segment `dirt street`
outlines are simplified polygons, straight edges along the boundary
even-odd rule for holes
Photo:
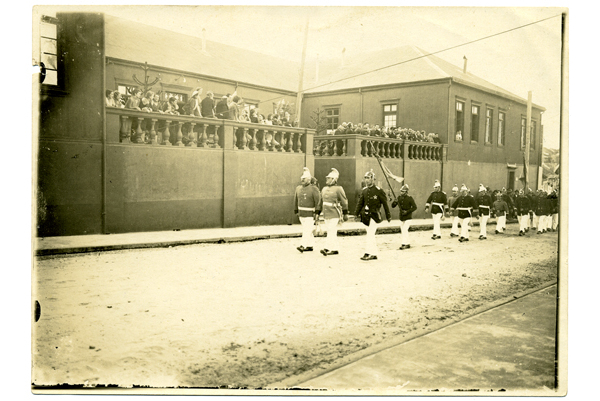
[[[61,383],[99,385],[103,384],[199,387],[228,386],[258,388],[316,368],[327,366],[340,358],[375,345],[427,330],[440,321],[469,315],[476,308],[557,278],[557,233],[517,237],[517,227],[511,224],[506,235],[488,234],[488,241],[479,241],[476,227],[468,244],[450,238],[448,229],[443,230],[443,239],[431,241],[431,230],[411,233],[412,249],[399,251],[400,235],[378,235],[379,260],[367,262],[358,259],[363,254],[364,236],[340,237],[340,255],[324,257],[317,252],[300,254],[295,248],[300,239],[265,240],[228,244],[211,244],[37,258],[33,276],[34,297],[41,304],[41,317],[33,326],[32,344],[34,363],[32,380],[37,386]],[[323,246],[325,238],[317,238],[317,249]]]

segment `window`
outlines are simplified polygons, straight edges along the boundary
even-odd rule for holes
[[[479,116],[480,106],[473,105],[472,107],[471,116],[471,141],[479,142]]]
[[[493,110],[488,108],[487,110],[486,108],[486,115],[485,136],[485,142],[486,144],[490,144],[492,143],[492,139],[493,117]]]
[[[384,119],[383,124],[384,126],[389,128],[394,127],[396,127],[397,119],[397,104],[386,104],[384,105],[383,106],[383,115]]]
[[[498,128],[498,145],[504,146],[505,144],[505,113],[503,112],[499,112],[498,121],[499,121]]]
[[[325,108],[326,116],[327,130],[334,130],[338,127],[339,123],[339,119],[340,109],[338,108],[327,108],[326,110]]]
[[[535,149],[536,133],[536,123],[535,121],[531,121],[530,134],[530,149]]]
[[[525,148],[526,136],[526,118],[524,117],[522,117],[521,122],[521,136],[520,140],[521,144],[521,148]]]
[[[40,23],[40,64],[45,70],[45,77],[42,84],[45,85],[59,86],[58,44],[58,19],[51,17],[43,16]]]
[[[463,141],[464,123],[464,107],[465,103],[460,101],[456,101],[455,130],[455,141]]]
[[[175,97],[179,103],[180,102],[186,103],[188,99],[188,95],[183,93],[165,91],[164,93],[163,91],[164,100],[167,101],[171,97]]]

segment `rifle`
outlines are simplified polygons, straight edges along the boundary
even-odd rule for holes
[[[397,198],[395,194],[383,167],[381,163],[381,161],[377,151],[372,143],[373,142],[369,140],[368,142],[371,146],[373,149],[374,154],[376,158],[388,185],[390,190],[392,193],[395,201]]]

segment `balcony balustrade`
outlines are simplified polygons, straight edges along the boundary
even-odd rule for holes
[[[112,142],[157,146],[195,147],[214,149],[230,149],[244,151],[261,151],[299,153],[306,153],[307,140],[314,134],[314,130],[227,120],[168,114],[143,112],[136,110],[106,107],[107,123],[107,134]]]
[[[357,135],[325,135],[315,136],[313,142],[313,152],[316,157],[340,157],[351,156],[374,157],[377,155],[382,158],[435,161],[442,161],[445,156],[447,145],[427,142],[416,142],[400,139],[386,138]]]

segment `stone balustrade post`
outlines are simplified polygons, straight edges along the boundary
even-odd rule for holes
[[[172,121],[170,120],[166,120],[165,129],[162,136],[163,136],[163,138],[162,145],[169,146],[173,145],[169,142],[170,137],[170,126]]]
[[[149,133],[150,139],[150,144],[155,145],[157,145],[158,144],[157,139],[157,134],[155,129],[155,125],[158,120],[153,118],[152,120],[151,118],[151,125]]]
[[[130,124],[129,117],[127,116],[120,116],[120,129],[119,133],[121,143],[130,143]]]
[[[138,122],[137,123],[136,134],[135,143],[144,143],[144,133],[142,129],[142,127],[144,119],[143,117],[137,117]]]
[[[178,126],[177,131],[176,141],[175,146],[183,147],[184,145],[182,141],[183,137],[182,128],[183,122],[179,121],[177,123]]]

